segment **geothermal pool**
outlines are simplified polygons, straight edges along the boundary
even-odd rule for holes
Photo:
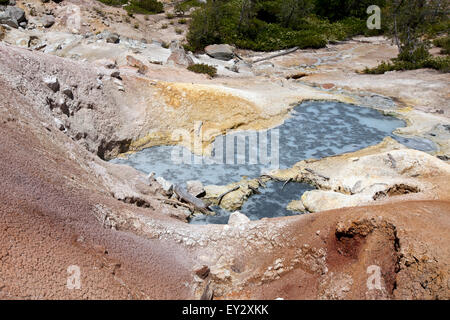
[[[405,126],[405,122],[394,117],[384,115],[377,110],[337,102],[309,101],[301,104],[292,110],[290,117],[281,125],[273,129],[256,132],[237,132],[217,137],[214,143],[211,156],[205,157],[194,155],[184,147],[174,146],[164,146],[152,147],[130,155],[127,159],[119,158],[112,160],[113,163],[126,164],[148,174],[152,172],[173,183],[182,184],[190,180],[199,180],[205,185],[224,185],[239,181],[244,177],[255,178],[274,168],[287,168],[304,159],[325,157],[355,151],[379,143],[388,135],[410,148],[425,151],[430,151],[436,148],[430,140],[415,138],[403,138],[392,133],[395,129]],[[246,202],[241,211],[253,220],[269,217],[275,217],[296,214],[285,209],[291,200],[298,200],[304,192],[313,188],[304,184],[290,183],[281,191],[283,183],[270,181],[265,189],[260,189],[262,195],[254,195]],[[218,215],[209,217],[201,216],[193,218],[191,223],[227,223],[229,213],[219,208],[214,208]]]

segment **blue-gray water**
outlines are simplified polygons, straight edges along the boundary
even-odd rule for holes
[[[323,102],[311,101],[302,103],[292,111],[291,116],[281,125],[273,129],[256,133],[240,132],[218,137],[214,143],[212,158],[195,156],[183,147],[173,146],[161,146],[149,148],[132,155],[127,159],[113,159],[114,163],[126,164],[146,173],[155,172],[157,176],[161,176],[174,183],[182,184],[190,180],[199,180],[206,185],[224,185],[239,181],[244,177],[254,178],[273,168],[273,164],[263,159],[276,159],[278,154],[278,161],[273,161],[280,168],[289,168],[299,161],[311,158],[320,158],[355,151],[381,142],[386,136],[390,136],[408,147],[424,151],[434,150],[435,146],[431,141],[417,138],[409,139],[393,135],[394,130],[405,125],[404,121],[383,114],[376,110],[337,102]],[[281,193],[279,193],[281,187],[274,183],[260,195],[252,196],[241,211],[253,218],[284,215],[289,213],[284,208],[290,200],[298,199],[306,189],[304,185],[296,186],[292,184]],[[241,138],[245,149],[237,152],[237,142],[234,138]],[[221,211],[217,217],[208,218],[208,223],[212,221],[221,222]],[[231,152],[232,161],[225,161],[227,150]],[[273,144],[278,133],[279,146]],[[219,163],[209,164],[214,160],[220,159]],[[250,159],[256,160],[256,164],[251,164]],[[224,141],[233,142],[228,146]],[[236,164],[240,159],[244,164]],[[281,205],[274,205],[277,201]]]

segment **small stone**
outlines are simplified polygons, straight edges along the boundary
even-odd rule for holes
[[[60,87],[60,85],[58,80],[55,76],[51,76],[49,77],[45,77],[43,80],[46,85],[54,92],[55,92],[59,91]]]
[[[55,17],[52,15],[44,15],[42,19],[41,20],[42,25],[46,28],[49,28],[55,24]]]
[[[138,69],[138,73],[142,74],[146,74],[148,70],[148,68],[143,62],[136,58],[132,56],[129,55],[126,57],[127,61],[127,65]]]
[[[238,226],[242,225],[247,224],[250,222],[250,219],[245,215],[237,211],[231,214],[229,218],[228,225],[234,226]]]
[[[118,34],[116,33],[107,33],[106,38],[106,42],[108,43],[112,43],[116,44],[120,42],[120,38]]]
[[[320,234],[320,230],[318,230],[317,232],[316,230],[316,235],[319,236]]]
[[[323,84],[322,87],[323,89],[328,90],[329,90],[335,87],[335,85],[331,83],[325,83],[327,84]]]
[[[72,91],[71,88],[67,87],[62,90],[62,91],[69,99],[73,100],[74,96]]]
[[[283,260],[281,259],[277,259],[275,262],[274,266],[274,270],[278,270],[282,268],[283,268]]]
[[[203,185],[200,181],[187,181],[186,183],[187,187],[187,191],[191,194],[196,197],[201,197],[205,195],[206,195]]]
[[[54,118],[54,123],[55,121],[56,126],[60,131],[64,131],[65,129],[63,122],[59,119],[58,118]]]
[[[196,275],[203,279],[207,278],[210,272],[210,268],[208,266],[204,265],[203,266],[195,269],[194,271]]]
[[[60,109],[62,113],[63,113],[68,116],[70,116],[70,111],[66,103],[65,99],[61,97],[61,98],[58,99],[56,103],[56,107]]]
[[[121,79],[120,75],[120,71],[116,70],[114,71],[109,75],[114,78]]]
[[[170,195],[171,194],[173,193],[173,184],[170,182],[166,180],[162,177],[157,177],[156,180],[161,186],[165,193]]]

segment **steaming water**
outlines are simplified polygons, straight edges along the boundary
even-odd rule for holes
[[[430,140],[415,138],[411,139],[393,135],[394,130],[405,125],[404,121],[390,116],[385,116],[377,110],[335,102],[318,102],[312,101],[303,103],[293,110],[290,118],[277,128],[258,132],[256,137],[250,138],[248,132],[238,132],[219,137],[214,141],[212,157],[195,156],[185,148],[176,146],[161,146],[149,148],[132,155],[127,159],[113,159],[114,163],[126,164],[146,173],[155,172],[157,176],[161,176],[174,183],[182,184],[190,180],[200,180],[206,185],[224,185],[239,181],[244,177],[255,178],[277,165],[281,168],[289,168],[299,161],[311,158],[320,158],[355,151],[381,142],[386,136],[390,136],[408,147],[424,151],[435,150],[434,144]],[[281,183],[272,182],[260,195],[252,196],[241,210],[252,219],[293,214],[284,208],[291,200],[299,199],[303,192],[312,188],[302,184],[290,184],[281,192]],[[193,219],[195,223],[227,223],[228,213],[216,209],[219,214],[215,217],[202,217]],[[236,152],[239,138],[245,140],[245,152]],[[225,162],[227,150],[235,160]],[[250,161],[256,153],[258,165]],[[215,160],[220,159],[219,163],[209,164]],[[275,144],[279,135],[279,147]],[[265,162],[265,154],[270,161]],[[231,146],[224,142],[231,142]]]

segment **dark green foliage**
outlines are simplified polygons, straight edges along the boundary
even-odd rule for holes
[[[212,77],[214,77],[217,75],[217,71],[216,67],[205,64],[196,64],[192,65],[187,68],[188,70],[196,73],[207,74]]]
[[[0,5],[5,5],[9,4],[9,0],[0,0]]]
[[[240,48],[262,51],[278,50],[296,46],[303,48],[319,48],[325,46],[328,41],[340,41],[355,35],[368,33],[365,19],[351,17],[335,22],[331,22],[327,19],[321,18],[313,14],[315,0],[216,0],[209,1],[194,13],[187,36],[188,48],[192,51],[202,50],[205,46],[216,43],[225,43],[232,44]]]
[[[419,63],[427,58],[427,50],[429,45],[426,36],[434,26],[444,23],[448,20],[448,13],[449,5],[447,1],[439,0],[411,0],[407,1],[399,0],[393,0],[388,3],[384,12],[387,28],[387,33],[393,40],[400,52],[399,59],[409,62]]]
[[[378,5],[381,9],[385,4],[387,0],[315,0],[315,10],[316,14],[322,17],[327,18],[331,21],[336,21],[344,19],[348,17],[355,17],[365,19],[368,17],[366,11],[369,6],[374,5]]]
[[[129,5],[125,8],[129,13],[146,14],[154,14],[164,12],[162,3],[156,0],[131,0]]]
[[[399,49],[399,56],[390,62],[385,62],[373,69],[366,69],[365,73],[378,74],[390,71],[409,70],[423,68],[430,68],[449,73],[450,57],[432,57],[429,52],[429,37],[438,32],[442,25],[448,25],[448,13],[449,5],[447,1],[437,0],[411,0],[407,1],[399,0],[392,0],[387,5],[384,13],[387,27],[386,34],[390,36]],[[441,41],[436,41],[445,47],[445,40]]]
[[[111,6],[122,6],[122,5],[127,3],[129,1],[125,0],[98,0],[98,1],[103,3],[104,4]]]
[[[444,57],[429,57],[425,59],[418,62],[405,61],[397,59],[394,59],[390,62],[383,62],[378,66],[372,69],[366,68],[363,73],[372,74],[383,74],[386,72],[393,71],[416,70],[414,69],[428,68],[438,70],[446,73],[450,72],[450,56]]]
[[[196,0],[186,0],[181,2],[180,2],[175,5],[175,12],[179,15],[183,15],[190,9],[194,7],[198,7],[202,6],[202,3],[200,1]]]
[[[124,8],[130,15],[135,14],[152,14],[159,13],[163,12],[163,4],[156,0],[131,0],[128,6],[124,7]],[[121,6],[128,3],[128,0],[97,0],[107,5],[114,6]]]
[[[446,35],[448,36],[444,37],[438,38],[433,41],[433,44],[437,47],[443,48],[441,50],[442,55],[443,54],[445,54],[449,55],[450,53],[450,36]]]

